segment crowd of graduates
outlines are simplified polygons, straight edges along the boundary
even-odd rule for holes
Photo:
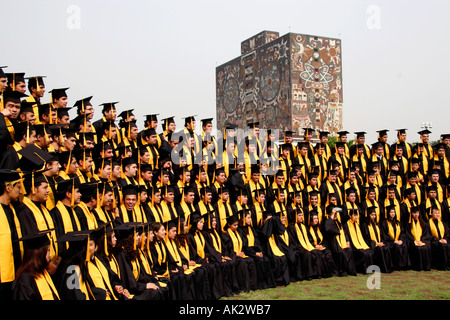
[[[68,106],[68,88],[51,89],[49,103],[43,101],[46,90],[43,76],[25,78],[24,73],[6,73],[0,69],[0,281],[0,297],[5,300],[206,300],[313,279],[368,273],[368,266],[377,265],[380,271],[388,273],[399,270],[449,270],[450,134],[443,134],[439,143],[432,147],[429,142],[429,130],[418,131],[421,141],[413,146],[406,141],[406,129],[397,130],[397,142],[387,145],[388,130],[378,130],[378,141],[369,145],[365,143],[365,132],[356,132],[355,145],[347,146],[348,131],[340,131],[335,146],[329,143],[329,133],[305,128],[303,140],[293,144],[293,131],[283,132],[283,143],[278,143],[272,129],[262,137],[258,122],[247,123],[247,134],[239,140],[236,134],[237,124],[227,123],[220,138],[212,135],[212,119],[201,119],[201,133],[196,133],[196,116],[185,117],[182,129],[178,130],[173,116],[158,120],[159,114],[145,115],[141,131],[132,109],[118,111],[118,102],[103,103],[100,118],[95,121],[92,97],[83,98]],[[318,135],[318,143],[311,143],[314,134]]]

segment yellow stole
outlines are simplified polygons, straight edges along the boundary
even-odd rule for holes
[[[400,205],[397,199],[395,198],[393,201],[395,206],[396,218],[399,222],[400,220]],[[388,198],[386,198],[384,202],[385,212],[385,217],[387,220],[388,213],[386,209],[386,207],[390,206],[390,202]]]
[[[445,233],[445,229],[443,224],[441,220],[437,220],[438,226],[437,228],[434,219],[430,219],[429,223],[431,232],[433,236],[440,240],[444,238],[443,237]],[[439,234],[438,232],[439,229]]]
[[[313,239],[315,247],[316,246],[322,244],[323,236],[321,232],[319,227],[317,227],[317,237],[316,235],[315,228],[312,226],[311,225],[309,231]],[[325,247],[322,248],[325,249]]]
[[[263,224],[263,210],[265,210],[264,205],[259,203],[260,202],[256,202],[254,205],[255,210],[256,214],[256,220],[257,226],[262,226]]]
[[[77,205],[83,212],[86,218],[89,230],[93,230],[99,227],[95,217],[84,202],[79,202],[81,203]]]
[[[167,253],[165,248],[163,244],[162,245],[163,240],[162,240],[158,243],[159,242],[155,242],[155,248],[157,252],[158,256],[158,263],[159,265],[166,264],[166,271],[160,276],[164,277],[168,277],[169,276],[169,272],[167,262]]]
[[[104,208],[102,207],[98,207],[93,210],[98,214],[99,219],[103,222],[109,222],[110,220],[108,216],[104,211]]]
[[[60,201],[58,201],[55,208],[59,209],[61,217],[62,217],[64,230],[65,233],[74,231],[74,226],[73,228],[72,222],[70,218],[70,214],[67,209],[65,205]],[[77,217],[75,213],[73,215],[77,226],[77,230],[80,230],[80,224]]]
[[[23,197],[23,204],[27,206],[32,212],[36,222],[39,231],[45,231],[50,229],[54,229],[53,221],[50,214],[46,208],[41,204],[39,209],[34,203],[34,202],[27,197]],[[58,252],[56,242],[57,237],[56,234],[56,230],[52,230],[50,234],[50,243],[51,241],[50,250],[50,255],[52,260],[58,256]]]
[[[196,244],[197,249],[197,253],[203,260],[205,257],[205,250],[204,252],[205,245],[205,241],[204,237],[200,231],[196,231],[194,237]]]
[[[222,253],[222,244],[220,240],[220,237],[215,229],[213,230],[212,231],[211,237],[212,239],[213,245],[216,251],[219,251],[217,252]]]
[[[295,223],[295,227],[297,236],[297,238],[303,248],[309,251],[311,251],[315,249],[310,242],[307,236],[307,231],[305,225],[302,223]],[[299,226],[300,224],[300,228]]]
[[[286,212],[286,209],[283,203],[279,203],[279,202],[275,200],[273,203],[274,209],[275,209],[275,213],[279,214],[280,217],[280,219],[283,214],[286,216],[285,226],[287,227],[288,225],[288,220]]]
[[[269,245],[274,255],[279,257],[284,256],[284,253],[281,251],[277,245],[273,234],[272,236],[268,238]]]
[[[431,199],[427,198],[425,204],[425,209],[427,210],[432,207]],[[434,200],[438,203],[437,204],[436,208],[437,207],[440,213],[439,220],[441,220],[442,216],[441,206],[438,200],[436,199]],[[426,215],[429,221],[431,218],[431,211],[430,214],[426,213]]]
[[[362,236],[361,230],[360,229],[359,224],[354,222],[351,219],[347,221],[347,224],[352,242],[355,247],[360,250],[364,250],[369,249]]]
[[[345,235],[345,233],[342,227],[340,226],[339,225],[337,221],[335,221],[336,224],[340,232],[340,234],[335,236],[339,245],[342,249],[346,249],[347,247],[347,241]]]
[[[395,230],[390,220],[387,220],[388,227],[388,231],[389,235],[393,240],[398,241],[401,231],[400,225],[399,223],[395,223]]]
[[[381,242],[380,231],[380,230],[377,224],[369,223],[368,227],[371,240],[375,241],[376,243]]]
[[[177,216],[177,212],[173,204],[174,203],[167,203],[165,200],[161,201],[161,204],[163,216],[163,222],[167,222],[171,220],[171,215],[169,210],[169,206],[171,206],[175,215],[176,218]]]
[[[228,233],[232,241],[233,245],[233,249],[235,253],[237,253],[242,252],[243,244],[242,238],[241,237],[238,232],[236,232],[228,228]],[[242,258],[246,258],[249,257],[244,254]]]
[[[110,254],[108,257],[110,267],[112,271],[113,271],[118,275],[119,279],[121,278],[120,269],[117,261],[114,255]]]
[[[248,242],[248,246],[251,247],[253,247],[255,244],[255,239],[254,234],[251,227],[249,226],[247,230],[248,230],[247,238]]]
[[[376,218],[376,222],[379,223],[380,219],[380,210],[378,202],[375,200],[374,199],[374,204],[371,204],[373,203],[369,200],[367,199],[365,200],[366,204],[366,208],[368,208],[374,206],[375,208]]]
[[[87,266],[89,274],[92,280],[95,287],[104,289],[105,291],[108,290],[110,294],[106,296],[106,300],[117,300],[117,298],[114,294],[114,290],[111,286],[109,275],[107,270],[102,263],[98,258],[94,256],[95,264],[91,261],[88,261]]]
[[[422,234],[422,229],[419,220],[414,220],[414,218],[411,224],[411,232],[413,236],[415,241],[420,241]],[[422,243],[422,246],[426,244]]]
[[[226,226],[227,222],[226,220],[228,216],[227,215],[225,208],[225,206],[227,206],[229,214],[231,215],[233,211],[228,203],[225,203],[221,200],[220,199],[217,203],[217,207],[219,212],[219,216],[220,220],[221,230],[224,231],[224,227]]]
[[[15,277],[15,268],[14,263],[13,248],[11,238],[11,231],[9,225],[9,223],[2,205],[0,203],[0,244],[1,242],[0,251],[0,278],[2,283],[14,281]],[[9,206],[13,213],[13,218],[15,223],[18,239],[22,237],[19,220],[17,218],[16,213],[12,205],[10,203]],[[24,243],[20,242],[20,247],[21,253],[23,256],[23,244]]]
[[[48,272],[44,268],[43,274],[39,275],[35,280],[37,286],[40,294],[42,298],[42,300],[55,300],[54,295],[56,296],[59,301],[59,295],[50,276]]]

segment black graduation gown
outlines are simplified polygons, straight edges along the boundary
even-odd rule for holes
[[[328,218],[324,223],[324,236],[327,242],[328,243],[338,270],[338,276],[356,275],[356,268],[352,250],[351,248],[341,248],[338,242],[336,237],[340,235],[339,227],[343,228],[339,221]],[[345,236],[347,241],[351,240],[346,232]]]
[[[432,266],[434,269],[445,270],[450,270],[450,245],[449,247],[450,239],[450,234],[449,229],[445,222],[441,222],[444,228],[444,234],[441,234],[440,229],[439,231],[437,220],[431,219],[429,221],[430,230],[429,230],[431,246],[432,258]],[[435,226],[439,236],[447,241],[447,243],[443,243],[439,242],[439,239],[434,236],[431,231],[431,226],[432,222]]]
[[[204,252],[205,250],[205,256],[203,259],[198,253],[197,244],[194,237],[197,231],[202,234],[199,230],[195,231],[192,227],[189,234],[188,232],[189,246],[189,254],[192,260],[201,265],[205,268],[207,273],[210,290],[209,295],[212,299],[219,299],[223,294],[223,277],[219,265],[212,262],[208,259],[209,254],[207,252],[205,247]],[[206,239],[204,244],[206,248]]]
[[[19,157],[17,152],[13,147],[9,147],[3,154],[0,161],[0,168],[5,169],[17,170],[20,166]]]
[[[376,246],[376,242],[371,239],[369,228],[369,224],[364,222],[361,226],[361,230],[366,243],[374,252],[374,264],[380,267],[380,271],[383,273],[391,273],[393,270],[393,266],[390,248],[387,244],[382,241],[382,233],[380,225],[378,225],[379,229],[379,234],[375,233],[375,235],[377,238],[377,242],[382,242],[386,245],[382,246]]]
[[[314,249],[310,251],[302,246],[298,237],[295,225],[294,223],[288,225],[287,229],[289,236],[290,242],[290,246],[294,247],[296,251],[297,251],[301,258],[301,262],[303,275],[303,279],[309,279],[321,277],[323,274],[324,267],[322,261],[319,256],[319,250]],[[307,230],[305,235],[301,229],[300,230],[301,231],[305,241],[309,241]],[[299,228],[301,228],[300,223]]]
[[[389,247],[391,254],[392,261],[394,270],[402,270],[410,268],[410,261],[407,244],[405,232],[402,224],[395,220],[395,222],[391,220],[381,220],[380,230],[382,234],[382,241]],[[395,243],[393,238],[389,234],[389,227],[388,223],[398,223],[400,227],[400,234],[398,240],[404,242],[400,245]],[[397,228],[393,228],[394,234],[395,234]]]
[[[422,246],[416,246],[414,242],[414,238],[411,232],[411,227],[406,228],[407,241],[411,263],[411,267],[415,270],[420,271],[422,270],[427,271],[431,271],[431,235],[429,231],[429,227],[428,222],[424,221],[422,228],[422,234],[420,240],[426,245]]]
[[[13,282],[12,286],[12,290],[13,300],[42,300],[42,297],[40,293],[35,280],[33,276],[27,272],[23,272],[20,277],[21,278],[16,278]],[[53,296],[55,300],[59,300],[57,296],[53,292]]]
[[[252,226],[243,226],[238,229],[244,242],[243,250],[246,255],[250,257],[254,260],[256,269],[257,277],[257,289],[260,290],[275,287],[276,283],[267,253],[263,251],[258,235]],[[254,244],[251,246],[249,246],[249,241],[248,236],[249,232],[252,232],[254,239]],[[261,252],[264,256],[260,257],[255,254]]]
[[[310,242],[313,246],[318,245],[322,245],[323,249],[317,249],[319,256],[322,261],[323,270],[322,277],[328,277],[337,276],[337,268],[332,256],[332,252],[329,248],[322,231],[320,225],[312,226],[308,229],[308,237]],[[320,239],[319,231],[322,236]],[[314,237],[313,235],[314,232]]]
[[[131,262],[128,257],[126,252],[122,248],[118,248],[114,254],[115,257],[119,266],[120,274],[120,278],[123,284],[124,288],[128,289],[129,292],[135,296],[134,299],[139,300],[159,300],[163,299],[163,294],[160,290],[146,289],[146,282],[151,282],[149,278],[145,276],[142,272],[139,273],[138,280],[133,273],[133,267]],[[159,285],[154,282],[157,286]],[[144,268],[140,268],[141,270]]]
[[[266,252],[270,260],[275,280],[277,285],[282,285],[286,286],[291,282],[290,279],[288,259],[278,246],[275,238],[278,234],[282,234],[286,230],[285,226],[281,222],[279,216],[273,216],[264,223],[261,233],[261,236],[263,247],[264,252]],[[280,251],[282,254],[276,254],[276,251]]]
[[[363,273],[363,274],[367,273],[367,270],[369,266],[373,265],[374,250],[373,249],[369,247],[369,249],[357,249],[350,235],[350,231],[349,228],[356,226],[352,223],[351,222],[350,225],[347,223],[343,225],[345,226],[344,227],[348,234],[353,252],[354,259],[357,272]],[[362,234],[362,230],[360,226],[361,232]]]
[[[187,300],[187,294],[186,281],[184,277],[184,272],[182,267],[177,266],[176,261],[174,261],[172,256],[168,250],[164,241],[157,240],[152,244],[150,246],[150,251],[152,255],[153,267],[154,271],[161,277],[168,271],[168,275],[173,284],[177,300]],[[159,262],[159,253],[155,246],[159,246],[163,255],[160,260],[162,262]],[[164,249],[166,254],[163,254]]]
[[[4,152],[6,152],[8,145],[10,145],[14,144],[14,141],[9,131],[8,131],[4,115],[0,113],[0,156],[3,156]],[[18,121],[14,119],[10,119],[13,125]]]
[[[234,292],[238,292],[239,288],[236,275],[235,265],[236,261],[234,259],[222,261],[222,257],[227,255],[224,247],[222,242],[222,252],[219,252],[215,247],[213,241],[219,242],[223,241],[222,240],[217,230],[210,229],[202,232],[204,236],[206,244],[205,248],[209,261],[218,265],[222,276],[222,281],[223,281],[221,290],[224,296],[231,296]]]
[[[235,262],[235,267],[237,280],[240,291],[247,292],[251,290],[255,290],[257,286],[257,273],[255,263],[253,259],[249,257],[238,257],[234,251],[232,239],[227,230],[222,235],[223,241],[223,245],[229,257],[231,257]],[[239,231],[236,231],[237,235],[236,236],[242,243],[242,252],[244,252],[244,241],[242,236]]]

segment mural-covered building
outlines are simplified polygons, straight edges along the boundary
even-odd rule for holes
[[[296,136],[301,136],[305,127],[326,131],[334,133],[343,129],[343,98],[341,48],[341,40],[317,36],[289,33],[279,38],[278,32],[264,31],[240,43],[242,55],[216,68],[216,99],[217,127],[220,131],[226,122],[237,124],[241,129],[246,129],[246,123],[250,121],[260,121],[260,128],[286,130],[293,130]]]

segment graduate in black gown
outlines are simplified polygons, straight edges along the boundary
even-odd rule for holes
[[[253,227],[252,211],[244,211],[244,212],[240,221],[239,228],[241,236],[244,242],[244,250],[245,254],[253,259],[255,263],[257,274],[257,288],[258,290],[270,288],[276,286],[276,283],[267,253],[262,248],[258,233],[256,231]]]
[[[319,219],[318,213],[315,211],[311,211],[309,217],[310,222],[309,223],[308,235],[309,241],[318,251],[320,259],[322,260],[323,270],[322,277],[328,277],[337,276],[337,268],[332,256],[332,254],[330,250],[323,234],[323,225],[320,224]]]
[[[139,253],[137,249],[135,227],[133,223],[125,223],[115,227],[115,232],[117,232],[117,243],[113,250],[114,257],[117,262],[120,273],[120,278],[125,288],[127,288],[130,294],[134,295],[135,299],[144,300],[160,300],[164,298],[164,293],[160,291],[160,284],[153,279],[148,277],[145,273],[141,272],[141,270],[138,257]]]
[[[387,218],[381,221],[381,227],[382,239],[384,243],[386,243],[390,250],[392,259],[393,267],[394,270],[404,270],[410,268],[410,261],[405,231],[402,223],[397,220],[396,207],[397,206],[394,205],[386,207]]]
[[[409,250],[409,254],[411,261],[411,266],[414,270],[421,271],[419,270],[430,271],[431,269],[431,236],[429,232],[429,227],[428,222],[424,221],[420,213],[419,207],[411,207],[411,219],[406,228],[407,242]]]
[[[367,212],[368,216],[364,220],[361,226],[363,234],[365,241],[374,251],[374,261],[375,265],[379,266],[381,272],[386,273],[390,273],[393,271],[393,267],[391,253],[388,245],[383,242],[381,229],[379,223],[377,223],[377,213],[375,207],[368,207]]]
[[[292,215],[289,219],[290,222],[287,228],[291,244],[300,255],[302,259],[302,264],[303,278],[305,279],[320,278],[324,273],[324,268],[322,258],[321,260],[319,251],[309,241],[307,228],[305,225],[303,211],[300,207],[294,211],[291,212]],[[313,215],[314,211],[312,211]]]
[[[350,243],[349,237],[338,218],[337,212],[335,208],[330,208],[329,212],[327,212],[329,218],[324,221],[324,235],[327,242],[328,243],[338,270],[338,276],[356,275],[356,268],[352,250]]]
[[[37,232],[33,234],[29,234],[19,239],[24,245],[24,254],[22,263],[17,271],[15,280],[12,285],[12,294],[14,300],[61,300],[55,285],[46,268],[50,261],[49,248],[50,242],[47,234],[49,231]]]
[[[429,221],[429,225],[431,237],[432,264],[433,268],[441,270],[450,270],[450,262],[449,258],[450,256],[449,252],[450,248],[449,246],[450,236],[449,229],[445,222],[440,221],[441,216],[439,208],[435,207],[432,207],[431,212],[431,218]]]
[[[348,210],[350,218],[344,226],[346,231],[349,236],[350,242],[353,252],[354,259],[357,272],[364,273],[368,273],[367,268],[373,264],[374,254],[374,250],[367,245],[363,236],[360,226],[358,222],[358,210]]]
[[[227,224],[225,228],[225,231],[222,235],[224,245],[230,257],[236,261],[235,266],[238,285],[241,291],[248,292],[251,290],[255,290],[257,286],[257,272],[254,260],[245,254],[245,243],[242,234],[238,231],[239,217],[237,213],[227,218]]]

